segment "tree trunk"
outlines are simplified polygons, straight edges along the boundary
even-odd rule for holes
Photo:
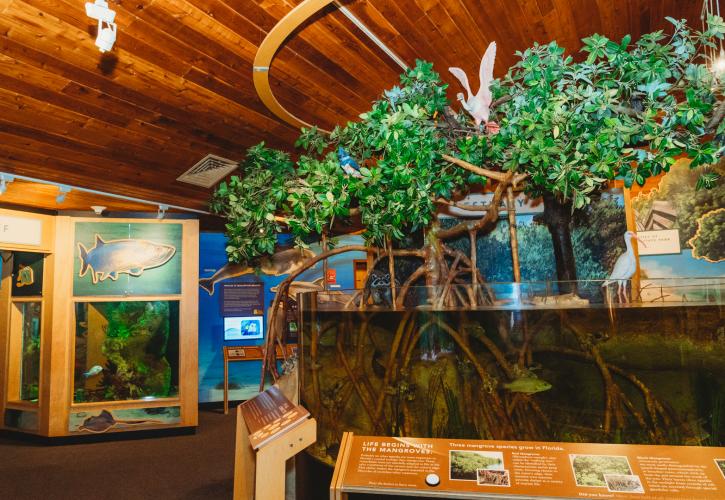
[[[544,214],[543,219],[551,235],[556,263],[557,281],[575,281],[577,277],[571,234],[572,209],[571,202],[562,203],[553,195],[548,193],[543,196],[544,204]],[[561,283],[559,288],[562,293],[576,292],[576,283]]]

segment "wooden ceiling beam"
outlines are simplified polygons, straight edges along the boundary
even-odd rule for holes
[[[221,44],[234,52],[246,51],[245,59],[250,61],[248,69],[251,73],[251,63],[256,53],[256,44],[261,42],[258,35],[241,31],[243,27],[248,26],[250,22],[229,8],[222,9],[219,5],[210,13],[198,8],[191,1],[175,2],[168,0],[159,0],[153,5],[144,11],[144,17],[156,9],[176,10],[179,21],[192,24],[195,28],[205,30]],[[332,76],[334,73],[324,59],[320,61],[310,61],[300,54],[294,53],[289,58],[281,59],[276,69],[287,85],[298,85],[303,88],[319,89],[318,93],[310,95],[341,110],[340,116],[354,116],[367,105],[366,99],[353,91],[354,81],[349,86],[341,85],[339,80]],[[327,99],[317,96],[326,95]],[[335,92],[329,91],[335,88]]]
[[[78,170],[76,163],[62,159],[53,158],[46,155],[30,153],[26,151],[13,151],[2,148],[0,152],[0,170],[59,183],[73,185],[121,195],[203,210],[208,210],[208,195],[202,191],[192,196],[181,196],[175,193],[159,189],[158,181],[149,185],[137,183],[123,183],[109,179],[107,172],[93,175]]]
[[[162,86],[139,80],[148,80],[140,73],[136,79],[118,77],[110,80],[85,68],[75,66],[53,55],[45,53],[21,42],[33,43],[17,30],[11,32],[0,17],[0,33],[4,32],[6,36],[0,37],[0,51],[10,56],[34,66],[48,70],[117,98],[143,107],[163,116],[167,116],[182,123],[197,124],[197,128],[205,128],[209,134],[219,136],[230,141],[238,141],[241,134],[259,138],[267,137],[272,143],[276,140],[275,136],[269,137],[264,132],[250,124],[239,123],[237,117],[233,115],[226,120],[234,120],[238,123],[220,123],[219,115],[207,109],[196,113],[192,109],[200,107],[191,105],[186,100],[186,105],[181,104],[183,100],[164,91]],[[289,133],[289,128],[284,126],[283,130]]]

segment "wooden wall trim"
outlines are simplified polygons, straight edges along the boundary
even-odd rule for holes
[[[46,263],[52,271],[51,278],[44,286],[46,290],[46,296],[51,298],[45,302],[50,304],[48,315],[44,313],[44,319],[50,317],[43,329],[41,352],[41,388],[40,397],[41,407],[39,432],[48,436],[59,436],[67,434],[69,406],[71,396],[70,377],[63,374],[69,374],[72,363],[70,348],[72,327],[71,323],[72,271],[66,264],[73,262],[73,244],[74,232],[72,218],[64,216],[56,217],[56,229],[54,251],[47,259]]]

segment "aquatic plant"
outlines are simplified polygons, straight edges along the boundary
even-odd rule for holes
[[[172,382],[173,377],[172,366],[168,354],[169,344],[172,333],[176,335],[172,307],[176,307],[176,302],[158,301],[154,302],[138,301],[122,302],[88,303],[78,305],[77,311],[76,358],[76,376],[74,398],[75,402],[138,399],[145,397],[168,397],[175,394],[176,389]],[[100,354],[103,360],[92,373],[86,365],[89,353],[88,324],[90,307],[103,319],[93,325],[93,336],[100,339],[89,345],[100,347],[100,352],[92,354],[96,360]]]
[[[108,369],[104,373],[103,384],[106,390],[105,399],[136,399],[146,396],[167,397],[171,390],[171,367],[165,356],[170,332],[168,302],[128,302],[108,303],[105,311],[108,322],[106,329],[106,339],[103,343],[102,352],[106,356]]]

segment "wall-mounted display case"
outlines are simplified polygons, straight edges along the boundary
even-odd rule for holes
[[[39,216],[43,235],[37,248],[17,247],[0,241],[3,259],[0,293],[0,407],[2,428],[48,436],[76,435],[197,425],[197,339],[198,221],[190,220],[103,219]],[[35,215],[20,213],[25,218]]]

